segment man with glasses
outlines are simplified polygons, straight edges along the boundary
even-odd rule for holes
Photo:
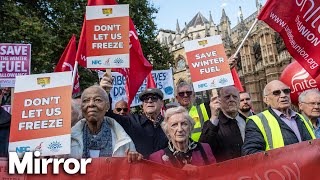
[[[182,81],[177,85],[176,90],[176,98],[179,104],[184,107],[189,111],[189,115],[192,117],[195,122],[194,128],[192,132],[191,137],[194,141],[198,142],[199,139],[201,135],[201,132],[204,122],[208,120],[211,115],[210,110],[209,102],[207,103],[203,103],[197,106],[193,105],[193,103],[195,99],[195,94],[192,85],[186,82]]]
[[[142,114],[133,114],[129,113],[128,116],[123,116],[116,114],[111,111],[107,113],[108,116],[116,120],[124,129],[134,142],[137,152],[141,153],[145,157],[143,158],[148,158],[150,154],[166,147],[168,143],[168,140],[160,125],[163,120],[163,116],[161,114],[161,109],[164,104],[163,99],[163,95],[162,91],[156,88],[149,88],[139,94],[139,98],[142,102],[143,111]],[[100,82],[100,86],[102,87],[109,93],[113,85],[113,80],[112,76],[106,73],[103,77]]]
[[[307,140],[315,139],[314,133],[308,122],[302,115],[295,112],[290,108],[291,104],[290,93],[291,92],[290,88],[279,80],[273,80],[266,85],[263,92],[264,96],[264,101],[268,106],[269,108],[261,113],[249,117],[247,121],[245,132],[245,137],[244,144],[242,148],[242,154],[246,155],[277,148]]]
[[[124,116],[128,114],[128,105],[126,101],[122,100],[118,101],[115,105],[115,107],[113,111],[116,115],[117,114]]]
[[[311,90],[307,90],[301,93],[299,97],[299,109],[300,109],[303,116],[311,122],[310,126],[312,126],[315,134],[316,138],[320,138],[320,91],[317,89],[309,89]]]

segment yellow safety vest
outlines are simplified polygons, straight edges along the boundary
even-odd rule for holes
[[[278,148],[284,146],[284,142],[283,138],[279,124],[277,120],[269,111],[270,110],[266,110],[261,113],[258,114],[253,116],[251,116],[246,120],[253,120],[260,130],[263,136],[266,143],[266,151],[269,150]],[[313,131],[309,124],[301,114],[298,114],[303,121],[308,131],[312,138],[312,139],[316,139]]]
[[[203,103],[198,106],[192,106],[190,110],[189,109],[189,114],[194,121],[195,121],[194,130],[192,132],[191,137],[194,141],[198,142],[199,139],[201,134],[202,127],[205,121],[207,121],[209,119],[204,103]]]

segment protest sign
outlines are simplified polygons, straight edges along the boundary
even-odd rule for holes
[[[0,87],[14,87],[15,81],[15,77],[19,75],[28,75],[30,74],[31,52],[31,45],[29,44],[18,44],[0,43]]]
[[[46,156],[66,154],[70,154],[71,109],[71,101],[72,85],[71,87],[72,71],[64,72],[21,76],[17,76],[15,86],[10,134],[9,145],[9,151],[16,151],[20,157],[24,152],[37,150],[40,151],[42,156]]]
[[[87,41],[86,45],[87,61],[87,68],[129,68],[129,5],[106,5],[104,6],[86,6],[86,33]]]
[[[172,69],[167,69],[169,70],[156,70],[152,71],[152,75],[157,87],[158,88],[163,92],[164,96],[164,100],[167,99],[174,98],[174,85],[173,80]],[[110,92],[110,94],[112,98],[112,109],[114,109],[115,105],[115,103],[121,100],[123,100],[127,101],[126,89],[125,84],[126,86],[126,81],[125,77],[121,74],[116,72],[112,72],[112,75],[114,79],[113,83],[113,87]],[[137,106],[142,104],[142,103],[139,99],[138,95],[143,91],[146,89],[147,80],[145,79],[143,83],[139,89],[132,102],[131,107]],[[99,72],[99,78],[103,77],[104,72],[100,71]]]
[[[216,88],[232,85],[234,84],[232,76],[223,45],[222,41],[220,36],[212,36],[206,38],[189,41],[184,43],[185,50],[190,71],[192,81],[195,92],[203,91]]]

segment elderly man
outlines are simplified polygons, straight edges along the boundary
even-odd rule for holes
[[[309,124],[302,115],[295,112],[290,108],[291,104],[290,93],[291,92],[290,88],[279,80],[275,80],[268,83],[265,87],[263,92],[264,96],[264,101],[268,106],[269,108],[261,113],[249,117],[247,123],[246,128],[245,139],[242,151],[243,154],[246,155],[277,148],[307,140],[316,139],[312,129]]]
[[[302,114],[306,119],[310,120],[312,124],[311,126],[313,127],[316,138],[320,138],[320,91],[317,89],[309,89],[311,90],[307,90],[301,93],[299,97],[299,109],[300,109]]]
[[[135,145],[137,151],[142,154],[144,158],[148,158],[150,154],[164,148],[168,146],[168,140],[160,125],[163,120],[163,116],[161,114],[161,109],[164,104],[163,99],[163,94],[161,90],[154,88],[150,88],[140,93],[139,97],[142,102],[143,110],[143,114],[128,114],[128,116],[123,116],[115,114],[111,111],[108,112],[108,116],[114,118],[125,130],[132,139]],[[111,90],[113,78],[110,75],[106,73],[100,82],[100,86],[104,88],[108,92]]]
[[[238,115],[242,116],[243,119],[245,119],[250,116],[254,114],[252,110],[252,105],[251,98],[249,94],[250,93],[244,92],[240,92],[240,99],[239,112],[240,114]]]
[[[113,111],[115,114],[123,115],[123,116],[128,114],[128,105],[126,101],[122,100],[118,101],[115,105],[115,109],[114,107]]]
[[[210,113],[210,109],[209,102],[207,103],[203,103],[197,106],[193,105],[194,100],[195,98],[195,94],[192,85],[186,82],[182,81],[177,85],[176,90],[176,98],[179,104],[185,108],[189,111],[189,115],[192,117],[195,122],[194,128],[192,132],[191,137],[194,141],[198,142],[199,139],[201,134],[201,130],[204,123],[204,122],[208,120],[211,115]]]
[[[123,157],[128,154],[127,150],[135,151],[135,147],[131,139],[120,125],[113,119],[109,117],[105,116],[105,114],[110,108],[108,94],[99,86],[95,85],[88,88],[83,91],[81,98],[81,108],[84,118],[79,121],[72,127],[71,142],[71,152],[70,157],[78,158],[82,158],[111,157]]]
[[[236,158],[241,156],[241,148],[243,144],[244,135],[245,129],[245,120],[239,116],[238,109],[239,111],[239,93],[238,89],[233,86],[228,86],[222,88],[219,92],[219,97],[215,96],[211,97],[211,101],[210,105],[211,111],[211,115],[210,120],[205,122],[203,127],[201,136],[199,141],[204,143],[208,143],[211,147],[214,155],[218,162],[224,161],[230,159]]]

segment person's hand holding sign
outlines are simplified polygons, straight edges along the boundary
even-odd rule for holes
[[[221,106],[220,98],[219,98],[218,94],[213,94],[213,95],[210,99],[210,104],[211,116],[210,121],[215,125],[217,125],[219,121],[219,119],[218,118]]]
[[[112,76],[110,71],[106,71],[106,74],[105,72],[100,82],[100,86],[104,89],[105,89],[107,93],[110,93],[110,91],[113,86],[113,80],[114,78]]]

